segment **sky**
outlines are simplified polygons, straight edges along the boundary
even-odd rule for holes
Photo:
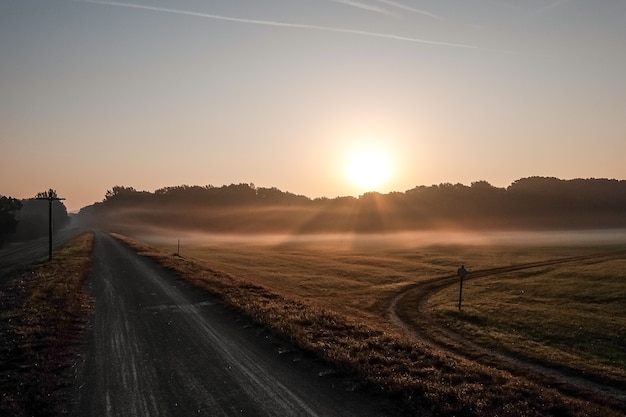
[[[120,185],[148,191],[168,186],[252,183],[312,197],[357,196],[367,191],[403,192],[419,185],[487,181],[500,188],[526,176],[626,179],[626,0],[138,0],[134,1],[0,0],[0,194],[24,199],[53,187],[71,212],[103,199],[107,189]]]

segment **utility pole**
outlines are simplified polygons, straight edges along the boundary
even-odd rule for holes
[[[53,205],[53,201],[65,200],[65,198],[59,198],[55,190],[49,189],[47,192],[39,193],[36,198],[38,200],[48,200],[49,204],[49,260],[52,260],[52,246],[53,224],[52,217]]]

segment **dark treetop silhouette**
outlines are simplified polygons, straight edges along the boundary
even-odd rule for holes
[[[531,177],[515,181],[507,188],[495,187],[485,181],[477,181],[468,186],[460,184],[445,184],[416,187],[405,192],[393,192],[388,194],[366,193],[358,197],[319,198],[313,199],[272,188],[259,188],[251,184],[234,184],[220,187],[208,186],[183,186],[162,188],[154,192],[138,191],[131,187],[117,186],[107,192],[104,201],[82,209],[78,215],[81,220],[101,227],[119,229],[149,225],[225,233],[240,232],[277,232],[300,233],[335,232],[380,232],[433,229],[507,229],[512,230],[626,228],[626,180],[588,179],[562,180],[555,178]]]

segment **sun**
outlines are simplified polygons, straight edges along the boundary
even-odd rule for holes
[[[350,180],[357,186],[363,190],[368,191],[375,191],[380,187],[386,183],[390,175],[390,166],[388,158],[382,151],[374,149],[361,149],[354,153],[349,159],[347,167],[347,173]]]

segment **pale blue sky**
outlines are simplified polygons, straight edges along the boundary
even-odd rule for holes
[[[102,199],[106,189],[119,184],[149,191],[169,185],[217,185],[244,182],[316,197],[360,194],[365,191],[351,183],[345,172],[351,154],[363,147],[374,147],[390,161],[390,178],[378,191],[404,191],[418,185],[485,180],[499,187],[526,176],[626,178],[626,1],[459,0],[455,1],[379,0],[210,0],[113,2],[56,0],[0,0],[0,194],[26,198],[44,189],[55,187],[72,210]]]

